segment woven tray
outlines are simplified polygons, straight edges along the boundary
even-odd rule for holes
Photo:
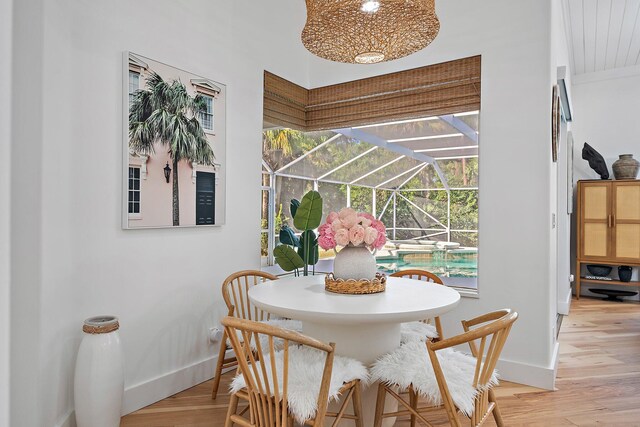
[[[325,290],[335,293],[348,294],[368,294],[384,292],[386,287],[387,276],[378,272],[373,280],[364,279],[357,280],[353,279],[338,279],[334,277],[333,273],[330,273],[325,276]]]

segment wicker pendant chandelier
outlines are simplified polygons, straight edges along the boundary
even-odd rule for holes
[[[319,57],[338,62],[366,64],[394,60],[408,55],[424,48],[434,40],[438,33],[440,26],[435,10],[434,0],[306,0],[307,12],[307,20],[301,36],[304,46],[311,52]]]

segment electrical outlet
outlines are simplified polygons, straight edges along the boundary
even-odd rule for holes
[[[209,341],[212,343],[216,343],[220,341],[222,337],[222,330],[217,327],[213,327],[209,329]]]

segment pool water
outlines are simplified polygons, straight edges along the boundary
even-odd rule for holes
[[[448,277],[477,277],[477,259],[409,259],[399,257],[397,258],[386,258],[376,260],[379,269],[384,272],[391,273],[402,270],[412,269],[413,268],[426,270],[439,276]]]

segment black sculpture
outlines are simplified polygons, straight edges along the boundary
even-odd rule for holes
[[[599,174],[602,180],[606,180],[609,179],[609,174],[606,163],[602,155],[593,148],[589,144],[585,143],[582,150],[582,159],[587,160],[591,168],[598,174]]]

